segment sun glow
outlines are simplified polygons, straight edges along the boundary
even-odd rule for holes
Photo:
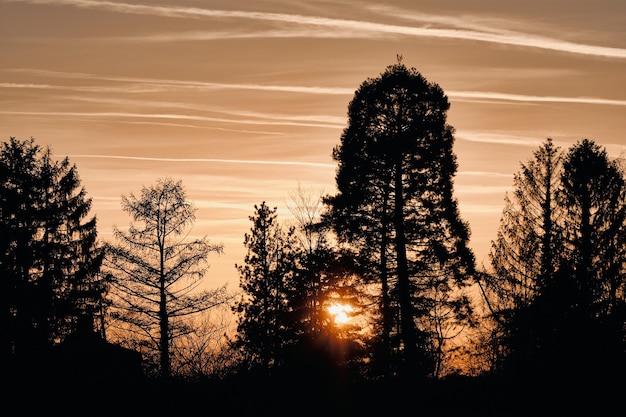
[[[328,307],[328,312],[332,315],[334,324],[343,324],[347,323],[350,319],[349,313],[350,313],[354,310],[352,306],[348,304],[334,303]]]

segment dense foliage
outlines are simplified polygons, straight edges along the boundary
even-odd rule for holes
[[[271,208],[264,202],[255,207],[250,232],[245,234],[244,243],[248,250],[243,265],[236,265],[240,275],[241,298],[233,306],[238,318],[237,334],[233,345],[245,360],[245,369],[270,375],[278,373],[297,372],[320,375],[334,372],[333,367],[349,366],[362,352],[356,325],[335,322],[330,311],[338,306],[356,311],[359,297],[351,270],[342,265],[341,257],[332,251],[325,240],[321,224],[317,223],[316,211],[300,199],[300,204],[293,208],[302,214],[307,213],[312,215],[296,216],[296,224],[285,229],[278,221],[277,207]]]
[[[236,306],[235,310],[238,315],[237,339],[235,345],[242,350],[244,357],[248,360],[251,367],[259,366],[267,370],[284,364],[284,354],[287,346],[294,343],[294,326],[289,320],[289,296],[295,284],[296,267],[295,263],[296,257],[293,230],[284,231],[277,220],[276,208],[270,208],[264,202],[259,206],[255,206],[255,214],[249,218],[253,223],[250,232],[245,235],[244,242],[247,252],[243,265],[236,265],[240,275],[241,297]]]
[[[53,160],[50,148],[40,148],[33,139],[22,141],[12,138],[0,146],[0,342],[2,359],[25,359],[42,354],[74,332],[80,319],[92,322],[99,316],[104,288],[99,272],[103,251],[97,245],[96,217],[88,218],[91,202],[80,182],[75,164],[71,165],[68,158],[58,161]]]
[[[615,372],[624,368],[626,341],[626,195],[625,176],[616,161],[609,160],[605,151],[593,141],[585,139],[574,145],[565,155],[548,139],[514,178],[514,201],[507,196],[497,240],[493,242],[491,257],[493,273],[486,277],[486,290],[494,326],[493,338],[500,349],[494,368],[506,373],[538,375],[595,375]]]
[[[426,80],[422,75],[398,62],[377,78],[366,80],[357,90],[348,110],[349,122],[332,154],[338,165],[336,177],[338,194],[325,198],[330,210],[327,217],[342,244],[346,245],[358,262],[362,279],[380,284],[378,296],[380,308],[379,341],[374,359],[383,374],[395,375],[404,371],[424,375],[440,375],[450,328],[471,324],[471,304],[463,290],[473,280],[474,258],[468,246],[469,228],[459,217],[457,203],[453,196],[453,180],[457,167],[456,158],[453,152],[453,128],[445,122],[449,102],[439,86]]]

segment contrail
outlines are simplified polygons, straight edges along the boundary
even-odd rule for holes
[[[354,89],[330,87],[278,85],[270,85],[235,83],[224,83],[159,79],[128,77],[119,77],[99,76],[94,74],[28,69],[7,69],[8,71],[23,72],[45,76],[53,76],[59,78],[96,80],[129,83],[139,83],[142,87],[67,87],[71,89],[81,91],[107,91],[114,92],[114,88],[118,88],[123,92],[135,92],[181,90],[183,89],[196,90],[235,89],[267,91],[315,94],[345,95],[354,93]],[[0,87],[11,88],[30,88],[51,89],[60,87],[47,84],[7,83],[1,83]]]
[[[149,90],[150,86],[154,86],[155,90],[162,91],[166,89],[206,88],[211,89],[241,89],[312,94],[343,95],[354,94],[355,90],[350,88],[328,87],[289,86],[242,84],[235,84],[172,80],[148,79],[124,77],[102,77],[94,74],[78,73],[66,73],[42,70],[20,69],[9,69],[9,71],[27,72],[35,74],[39,74],[61,78],[84,79],[123,82],[136,82],[141,86],[109,87],[92,87],[62,86],[46,84],[22,83],[0,83],[0,88],[49,89],[80,91],[132,92]],[[622,106],[626,106],[626,100],[608,99],[592,97],[573,97],[528,95],[477,91],[445,91],[446,95],[453,98],[476,100],[496,100],[516,102],[549,102],[583,104]],[[340,125],[340,121],[334,121]]]
[[[461,29],[446,29],[397,25],[358,20],[341,19],[295,14],[226,10],[218,10],[189,7],[154,6],[91,0],[11,0],[36,4],[67,5],[81,8],[111,11],[121,13],[151,15],[175,18],[235,18],[313,26],[332,29],[351,30],[357,33],[372,32],[381,34],[469,40],[508,45],[528,47],[591,56],[626,59],[626,49],[591,45],[577,43],[523,33],[496,31],[485,31]],[[436,19],[441,16],[432,16]]]
[[[492,92],[451,91],[445,93],[451,97],[466,99],[488,99],[519,102],[550,102],[567,103],[592,104],[622,106],[626,106],[626,100],[621,100],[586,97],[569,97],[547,96],[523,95]]]
[[[111,155],[80,154],[68,155],[69,158],[111,159],[164,162],[206,163],[244,164],[265,165],[308,166],[322,168],[336,168],[335,164],[300,161],[283,161],[261,160],[227,159],[203,158],[174,158],[150,157]]]
[[[345,125],[340,123],[322,122],[300,122],[287,119],[275,121],[269,120],[231,119],[225,118],[201,116],[177,114],[157,113],[152,113],[148,114],[144,113],[118,112],[48,112],[26,111],[0,111],[0,114],[22,116],[54,116],[77,117],[109,117],[128,118],[151,119],[163,119],[184,120],[203,121],[239,124],[262,125],[312,127],[336,129],[345,127]]]

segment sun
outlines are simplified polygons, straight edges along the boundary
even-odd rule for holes
[[[334,324],[343,324],[347,323],[350,319],[349,313],[354,310],[352,306],[348,304],[332,303],[328,308],[328,312],[332,315]]]

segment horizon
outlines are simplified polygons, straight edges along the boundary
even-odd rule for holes
[[[403,3],[301,1],[290,3],[259,1],[230,2],[220,0],[198,8],[194,2],[0,0],[0,44],[4,53],[0,66],[0,125],[4,126],[2,140],[35,138],[37,145],[48,146],[59,160],[67,156],[77,167],[82,185],[93,202],[91,214],[97,216],[99,239],[109,241],[113,226],[125,227],[131,219],[121,208],[121,195],[137,194],[163,177],[180,178],[197,210],[193,234],[224,245],[224,255],[211,255],[205,281],[210,288],[228,281],[230,290],[239,286],[236,265],[244,262],[244,234],[250,230],[254,206],[263,202],[279,208],[279,221],[289,220],[289,193],[300,187],[319,195],[335,193],[335,164],[330,156],[347,124],[347,106],[362,82],[380,75],[401,54],[405,63],[442,88],[451,105],[447,121],[455,130],[454,152],[459,164],[453,187],[461,218],[470,225],[470,245],[478,266],[488,263],[489,246],[497,232],[506,192],[512,190],[513,176],[548,136],[564,151],[585,137],[594,141],[613,158],[626,156],[626,33],[623,29],[626,3],[570,1],[567,8],[537,0],[493,5],[489,2]]]

